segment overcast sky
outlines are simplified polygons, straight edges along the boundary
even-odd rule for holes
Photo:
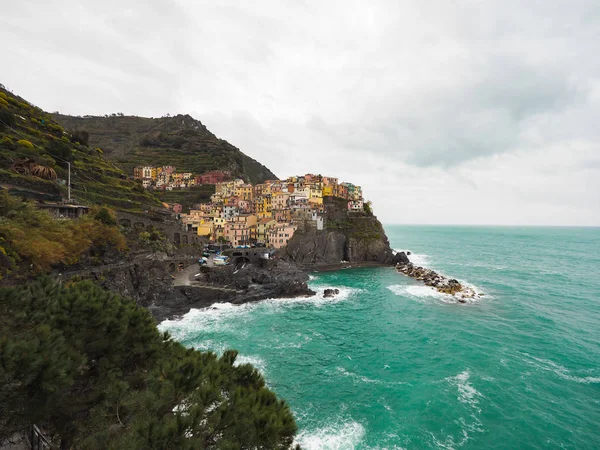
[[[0,83],[44,109],[77,115],[119,112],[147,116],[188,113],[281,177],[308,172],[327,174],[361,185],[383,223],[600,225],[600,2],[596,0],[455,0],[324,1],[106,0],[102,1],[20,0],[3,4],[0,36],[3,46]]]

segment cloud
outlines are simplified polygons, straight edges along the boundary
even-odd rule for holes
[[[119,112],[151,116],[189,111],[216,133],[282,176],[309,171],[334,174],[362,185],[375,202],[376,212],[387,222],[467,223],[600,224],[599,174],[600,60],[594,57],[600,28],[600,11],[595,0],[507,1],[376,0],[368,3],[340,1],[259,2],[192,0],[79,2],[22,0],[5,6],[0,39],[8,43],[0,82],[44,108],[80,115]]]

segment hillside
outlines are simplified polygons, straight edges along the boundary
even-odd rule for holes
[[[82,203],[105,204],[120,209],[138,211],[161,205],[159,200],[151,193],[143,189],[139,183],[129,180],[126,173],[103,155],[103,150],[96,145],[88,145],[85,133],[69,133],[47,113],[20,97],[10,92],[0,85],[0,185],[13,190],[30,191],[45,195],[49,198],[67,197],[67,166],[71,162],[71,173],[72,197]]]
[[[173,117],[151,118],[132,116],[113,115],[102,117],[94,116],[76,117],[54,113],[53,117],[68,130],[79,130],[89,132],[90,146],[100,146],[107,156],[125,170],[128,175],[132,175],[134,167],[140,165],[162,166],[167,165],[175,166],[178,172],[189,172],[200,174],[210,170],[228,170],[235,176],[255,184],[268,179],[277,179],[276,175],[260,163],[242,153],[239,149],[214,135],[199,121],[188,115],[178,115]]]

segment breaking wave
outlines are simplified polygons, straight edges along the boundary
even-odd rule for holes
[[[430,286],[422,285],[391,285],[386,288],[398,296],[403,296],[413,298],[424,303],[428,299],[434,299],[444,303],[453,304],[459,303],[458,301],[458,297],[440,292],[436,289]],[[480,297],[476,297],[472,298],[465,298],[465,303],[477,303],[480,299]],[[467,285],[475,290],[475,292],[480,292],[482,291],[471,285]]]
[[[595,384],[600,383],[600,376],[581,376],[573,375],[571,371],[565,367],[550,360],[536,357],[523,352],[525,362],[540,370],[552,372],[559,377],[566,380],[584,384]]]
[[[351,420],[349,421],[340,421],[324,427],[316,429],[308,429],[299,433],[296,439],[296,443],[300,444],[303,449],[310,450],[348,450],[355,449],[361,442],[365,434],[365,428],[359,423]]]
[[[411,263],[415,264],[414,265],[426,267],[430,264],[430,259],[429,261],[430,256],[426,254],[420,254],[412,253],[411,251],[411,253],[408,257]],[[393,249],[393,251],[397,253],[402,252],[403,252],[407,253],[408,251],[409,250],[401,249]]]

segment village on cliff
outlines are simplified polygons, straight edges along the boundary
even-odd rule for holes
[[[173,166],[157,167],[148,167],[134,168],[134,178],[142,181],[144,187],[169,190],[178,189],[185,189],[195,185],[215,184],[215,191],[210,202],[197,204],[187,213],[182,213],[182,206],[178,204],[168,206],[179,216],[186,230],[194,232],[215,242],[229,243],[234,246],[250,246],[254,245],[278,248],[285,246],[300,227],[311,226],[321,231],[324,227],[324,197],[336,197],[347,201],[348,210],[354,212],[363,212],[365,207],[361,187],[347,182],[339,183],[337,178],[310,174],[289,177],[284,180],[270,180],[254,185],[246,183],[241,179],[232,179],[231,173],[224,171],[211,171],[195,177],[190,173],[177,173]]]

